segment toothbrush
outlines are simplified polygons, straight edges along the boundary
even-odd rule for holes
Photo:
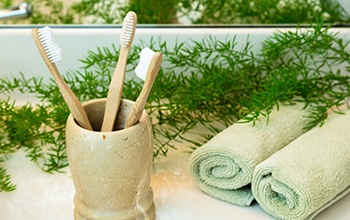
[[[123,23],[122,32],[120,38],[120,52],[117,65],[111,80],[107,97],[106,104],[103,121],[101,129],[102,132],[108,132],[113,130],[114,125],[118,112],[122,97],[122,93],[125,75],[128,54],[133,40],[137,21],[137,14],[131,11],[127,13]]]
[[[140,61],[138,65],[135,70],[137,76],[145,81],[141,92],[136,100],[134,104],[131,108],[127,116],[125,124],[124,129],[132,126],[136,124],[139,120],[141,116],[144,109],[145,105],[153,84],[159,71],[162,60],[162,54],[158,52],[155,52],[148,48],[144,48],[141,52],[140,57]]]
[[[40,29],[36,28],[32,30],[32,36],[36,44],[37,48],[53,77],[66,103],[74,118],[80,126],[88,130],[92,130],[92,128],[86,113],[83,107],[74,93],[73,93],[60,74],[58,69],[55,63],[61,59],[61,53],[62,51],[54,39],[52,35],[52,30],[47,26]]]

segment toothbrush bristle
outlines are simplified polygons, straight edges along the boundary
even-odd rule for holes
[[[120,37],[120,44],[124,47],[128,47],[132,41],[136,24],[136,14],[133,12],[128,12],[124,19]]]
[[[137,76],[143,80],[145,80],[147,73],[149,65],[155,53],[154,51],[149,48],[145,47],[147,48],[142,49],[141,53],[140,54],[140,61],[136,68],[135,67],[135,72]]]
[[[54,39],[52,35],[52,30],[47,25],[46,27],[39,29],[38,30],[38,35],[42,45],[49,59],[53,64],[61,59],[62,52],[62,49],[59,47],[57,43]]]

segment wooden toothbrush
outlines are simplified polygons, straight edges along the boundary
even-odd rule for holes
[[[133,105],[130,110],[127,116],[125,124],[124,129],[132,126],[136,124],[140,119],[150,92],[159,70],[162,60],[162,54],[158,52],[155,52],[148,48],[144,48],[141,52],[139,65],[135,68],[136,75],[145,81],[141,92]]]
[[[72,115],[79,125],[84,128],[89,130],[93,130],[86,113],[82,105],[78,99],[66,83],[63,78],[59,72],[57,67],[55,63],[61,59],[61,53],[62,51],[54,39],[52,35],[52,30],[47,26],[40,29],[36,28],[32,30],[32,36],[41,55],[44,61],[52,75]]]
[[[136,13],[131,11],[127,13],[126,17],[124,19],[121,36],[120,37],[120,52],[117,65],[113,74],[110,84],[107,97],[106,104],[103,121],[101,129],[102,132],[108,132],[112,131],[115,123],[121,101],[125,75],[128,54],[133,40],[136,28],[137,21],[137,17]]]

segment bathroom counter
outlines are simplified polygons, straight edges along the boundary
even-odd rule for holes
[[[189,153],[184,153],[180,150],[171,150],[168,156],[159,158],[154,162],[154,166],[151,184],[154,191],[154,198],[156,206],[157,220],[194,220],[198,219],[207,220],[218,219],[222,220],[231,219],[250,220],[254,219],[265,220],[272,220],[274,219],[263,211],[257,203],[253,203],[252,207],[241,207],[229,204],[215,199],[203,193],[197,189],[187,169],[187,164],[189,157]],[[6,164],[6,168],[11,175],[13,182],[17,184],[17,190],[7,193],[0,193],[0,219],[9,220],[68,220],[73,219],[73,208],[74,210],[73,198],[75,190],[73,184],[68,167],[64,173],[47,174],[42,171],[26,157],[24,152],[18,150]],[[331,219],[342,220],[348,220],[350,217],[350,194],[349,194],[317,216],[315,220],[327,220]]]
[[[151,185],[154,191],[157,220],[210,220],[215,219],[226,220],[230,219],[249,220],[255,219],[262,220],[272,220],[273,218],[263,211],[258,204],[254,203],[251,207],[240,207],[217,200],[203,193],[197,188],[188,172],[187,165],[190,154],[180,151],[170,150],[168,156],[158,158],[154,163]],[[73,197],[75,191],[69,169],[65,168],[65,173],[48,174],[42,171],[26,157],[24,152],[18,150],[6,163],[6,168],[17,188],[14,192],[0,193],[0,220],[73,220]],[[0,47],[3,51],[0,55],[1,64],[0,77],[8,77],[23,71],[27,77],[40,75],[47,79],[51,77],[41,59],[30,36],[31,26],[22,28],[0,28]],[[116,41],[119,31],[115,27],[95,28],[81,28],[68,27],[55,29],[58,42],[66,52],[62,61],[59,66],[62,73],[70,69],[78,69],[81,65],[78,60],[85,56],[88,50],[95,50],[97,46],[109,46]],[[248,35],[255,50],[259,49],[261,41],[271,34],[276,28],[246,28],[199,28],[195,29],[187,28],[182,29],[162,28],[151,29],[147,28],[139,28],[134,41],[138,43],[141,39],[146,42],[153,36],[161,36],[171,45],[175,44],[176,40],[180,42],[190,39],[200,39],[206,34],[215,34],[220,40],[232,36],[237,36],[237,42],[244,43]],[[350,220],[350,193],[314,218],[318,220]],[[349,28],[342,28],[333,30],[339,32],[341,36],[349,38]],[[15,96],[10,96],[20,104],[28,102],[28,97],[22,99]],[[178,145],[178,149],[189,150],[182,146]]]

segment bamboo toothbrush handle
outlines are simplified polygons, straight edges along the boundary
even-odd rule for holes
[[[113,130],[114,125],[122,98],[122,94],[124,82],[126,67],[128,53],[126,48],[122,47],[121,47],[117,65],[113,74],[110,84],[107,97],[105,111],[102,125],[101,130],[103,132],[108,132]]]
[[[137,99],[131,108],[127,116],[125,124],[124,129],[132,126],[136,124],[140,119],[150,92],[157,75],[160,68],[161,63],[162,59],[162,54],[158,52],[156,52],[154,56],[152,58],[149,68],[148,67],[146,78],[142,90]]]
[[[59,72],[56,65],[50,61],[42,45],[37,32],[38,29],[33,29],[32,34],[35,43],[38,48],[39,52],[52,75],[70,111],[74,118],[80,126],[86,129],[91,130],[92,130],[92,127],[85,111],[78,99],[68,86]]]
[[[54,73],[53,73],[55,80],[62,95],[73,117],[77,122],[80,126],[88,130],[93,130],[85,110],[82,105],[78,99],[69,87],[65,82],[61,75],[59,73],[55,64],[54,65],[53,63],[51,72],[56,72]]]

